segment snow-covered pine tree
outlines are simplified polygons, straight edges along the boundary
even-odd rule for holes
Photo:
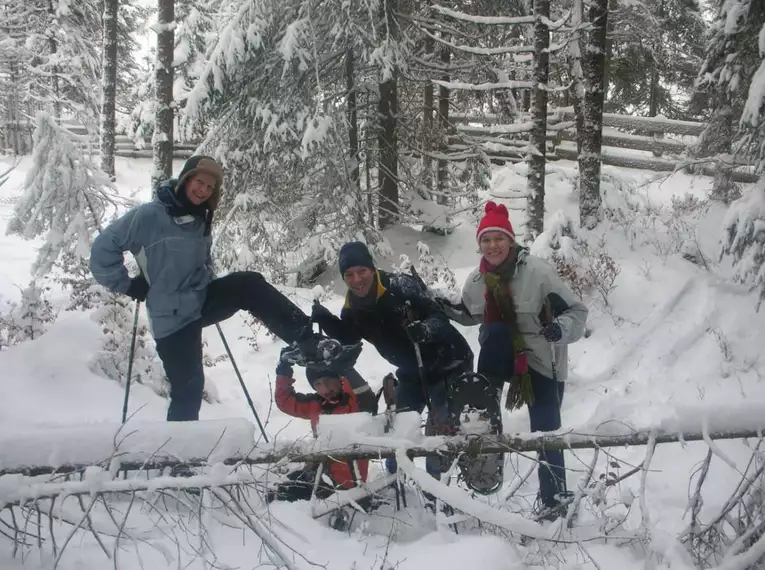
[[[701,11],[701,5],[694,0],[645,0],[640,2],[611,3],[607,53],[607,96],[605,107],[608,112],[649,116],[661,115],[674,119],[697,119],[700,109],[690,109],[689,104],[695,78],[704,57],[704,45],[702,39],[709,29]]]
[[[135,304],[126,296],[102,291],[103,298],[95,317],[101,325],[104,336],[102,347],[91,363],[92,370],[124,385],[127,378],[127,371],[129,366],[130,348],[132,340]],[[136,338],[132,369],[132,380],[150,387],[154,392],[163,397],[168,397],[169,390],[162,365],[153,347],[153,342],[145,322],[141,318],[136,331]]]
[[[765,176],[765,13],[762,17],[763,21],[758,36],[760,63],[751,80],[748,94],[741,118],[741,127],[745,135],[740,146],[746,154],[752,158],[755,164],[755,169],[761,176]]]
[[[300,274],[309,279],[316,272],[308,269],[333,260],[339,245],[361,233],[370,242],[375,241],[366,206],[355,189],[354,164],[349,147],[345,105],[346,88],[345,55],[354,46],[363,69],[374,56],[377,66],[393,65],[397,52],[393,43],[380,51],[350,33],[357,26],[370,28],[368,14],[362,6],[330,5],[315,12],[313,2],[294,0],[290,2],[229,0],[220,12],[231,16],[216,23],[216,42],[208,48],[208,60],[199,80],[186,99],[182,125],[188,135],[203,125],[209,126],[204,148],[223,162],[227,171],[226,188],[218,215],[216,258],[222,269],[253,267],[269,269],[275,278],[287,277],[283,270],[285,257],[288,271],[301,267]],[[356,93],[374,93],[374,69],[356,77]],[[374,28],[364,40],[378,34]]]
[[[760,64],[751,81],[741,120],[741,124],[745,133],[744,143],[748,153],[756,163],[756,169],[761,177],[759,183],[731,205],[723,225],[722,254],[732,256],[735,269],[734,278],[740,282],[746,283],[759,290],[757,306],[758,311],[765,296],[765,21],[763,21],[758,37]]]
[[[747,285],[758,291],[757,311],[765,297],[765,176],[763,176],[757,185],[731,204],[723,223],[723,233],[721,241],[721,257],[725,255],[731,256],[734,266],[734,280]]]
[[[732,158],[731,154],[739,147],[741,141],[738,127],[750,90],[750,86],[761,61],[758,39],[765,20],[765,4],[756,0],[716,0],[712,3],[716,11],[706,57],[698,76],[697,89],[711,104],[713,109],[707,127],[700,137],[694,154],[701,157],[717,157],[717,164],[711,197],[728,202],[740,193],[730,176]]]
[[[47,297],[50,286],[40,287],[35,280],[32,280],[28,286],[22,291],[20,303],[14,307],[11,317],[16,327],[14,343],[26,340],[33,340],[44,334],[47,325],[55,320],[56,316],[53,307]]]
[[[100,228],[107,207],[115,204],[116,197],[108,177],[96,167],[86,161],[81,152],[49,114],[40,111],[35,118],[34,147],[31,167],[27,173],[23,194],[15,205],[13,216],[8,225],[8,233],[15,233],[27,239],[43,237],[43,242],[33,265],[33,276],[49,276],[54,266],[66,276],[82,270],[89,255],[92,236]],[[86,280],[90,283],[89,271]]]

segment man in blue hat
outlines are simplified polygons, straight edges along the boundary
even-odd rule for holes
[[[473,354],[466,340],[452,325],[438,304],[429,297],[414,277],[404,274],[394,274],[377,269],[367,246],[360,242],[349,242],[342,247],[339,254],[339,268],[344,281],[348,287],[345,303],[339,318],[321,305],[314,305],[312,319],[321,325],[325,333],[345,344],[352,344],[364,339],[373,344],[381,356],[397,368],[396,406],[398,410],[407,409],[422,412],[426,405],[429,409],[428,428],[431,433],[450,433],[458,423],[455,411],[449,409],[448,389],[451,382],[473,369]],[[428,457],[426,463],[428,473],[439,479],[443,464],[438,457]],[[422,368],[418,364],[417,349],[421,354]],[[388,462],[389,470],[395,464]]]

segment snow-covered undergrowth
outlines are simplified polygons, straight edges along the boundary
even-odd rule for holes
[[[162,487],[177,480],[132,474],[119,493],[78,493],[63,486],[64,497],[52,498],[30,486],[26,507],[0,510],[0,567],[5,568],[149,568],[174,567],[253,568],[267,563],[308,569],[313,563],[332,568],[504,568],[530,566],[568,568],[746,567],[746,559],[715,559],[716,552],[739,552],[760,539],[755,530],[740,538],[722,523],[712,524],[725,507],[728,520],[745,520],[737,505],[747,501],[756,506],[759,489],[740,489],[741,501],[726,506],[746,472],[750,480],[763,464],[752,460],[753,441],[723,441],[571,451],[566,454],[569,487],[580,497],[571,529],[558,522],[541,526],[529,520],[537,485],[532,455],[508,454],[504,488],[489,498],[471,498],[459,484],[439,488],[426,477],[421,460],[398,459],[410,479],[398,509],[391,489],[386,492],[391,501],[371,515],[357,515],[348,533],[330,529],[325,516],[312,517],[329,509],[317,503],[263,504],[262,493],[288,466],[241,468],[213,466],[186,483],[211,485],[200,499]],[[570,376],[563,403],[564,429],[646,429],[723,413],[750,423],[765,411],[764,363],[760,361],[765,315],[754,311],[757,296],[734,282],[727,260],[719,261],[719,241],[726,208],[705,199],[711,180],[678,174],[652,181],[658,175],[604,167],[604,200],[608,218],[593,232],[576,231],[577,205],[574,164],[561,162],[548,166],[546,233],[533,245],[533,251],[575,271],[579,289],[590,309],[587,336],[570,348]],[[93,312],[62,311],[67,294],[53,290],[48,297],[59,317],[40,336],[0,351],[3,391],[0,408],[3,445],[13,446],[12,433],[111,429],[121,416],[123,389],[97,366],[104,335]],[[272,406],[273,372],[282,343],[260,331],[256,339],[242,314],[221,325],[270,438],[286,441],[309,438],[309,423],[287,417]],[[444,261],[455,274],[458,287],[478,260],[474,238],[476,222],[467,215],[448,237],[397,227],[385,235],[395,256],[378,262],[382,268],[400,267],[403,253],[417,265],[424,242],[436,263]],[[202,405],[202,420],[253,419],[230,362],[224,359],[206,370],[217,402]],[[1,232],[0,303],[20,302],[38,245]],[[163,419],[167,402],[148,386],[137,384],[131,388],[130,411],[137,427]],[[149,161],[127,160],[117,163],[118,186],[123,195],[148,200]],[[503,197],[525,188],[525,168],[520,164],[495,169],[491,194]],[[391,367],[367,346],[357,367],[375,389]],[[27,164],[23,163],[0,191],[0,217],[7,222]],[[454,506],[452,518],[423,509],[413,480]],[[330,270],[323,284],[330,293],[324,304],[338,312],[342,304],[340,276]],[[505,432],[527,432],[528,414],[523,410],[504,414]],[[91,470],[72,483],[87,491],[108,480],[108,471]],[[5,490],[52,479],[44,474],[31,481],[10,474],[0,479],[0,502]],[[225,353],[214,327],[204,332],[211,361]],[[308,312],[313,291],[283,289]],[[476,351],[478,330],[460,328]],[[374,460],[370,479],[382,475],[382,462]],[[513,225],[524,226],[518,210],[512,210]],[[238,477],[239,486],[219,486],[231,477]],[[308,392],[308,382],[299,378],[297,388]],[[51,453],[51,463],[67,455]]]

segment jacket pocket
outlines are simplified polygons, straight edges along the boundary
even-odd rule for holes
[[[147,307],[151,314],[157,317],[168,316],[177,314],[180,303],[179,294],[167,294],[160,291],[152,291],[151,286],[147,298]]]

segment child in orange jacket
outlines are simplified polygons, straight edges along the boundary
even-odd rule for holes
[[[306,376],[315,393],[311,394],[296,393],[293,386],[294,380],[292,367],[281,360],[276,370],[275,404],[283,412],[292,416],[310,420],[315,435],[320,414],[343,414],[359,412],[359,407],[356,397],[347,380],[331,370],[306,368]],[[321,481],[316,491],[317,497],[324,498],[341,489],[349,489],[366,480],[368,472],[368,460],[351,461],[329,460],[325,466],[324,472],[331,478],[334,487]],[[276,491],[269,494],[268,501],[274,500],[293,501],[310,499],[318,465],[308,465],[287,475],[289,481],[279,485]]]

